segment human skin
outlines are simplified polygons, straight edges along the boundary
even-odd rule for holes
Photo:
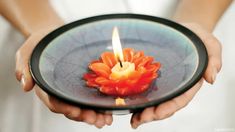
[[[47,34],[56,28],[65,25],[63,21],[56,13],[51,6],[48,0],[0,0],[0,13],[17,29],[24,35],[26,40],[23,44],[18,50],[16,54],[16,77],[21,83],[23,90],[27,92],[33,89],[37,95],[46,106],[53,112],[63,114],[68,118],[72,120],[85,122],[89,124],[94,125],[98,128],[102,128],[105,125],[111,125],[113,119],[110,114],[104,114],[98,113],[93,110],[87,109],[82,109],[78,107],[67,104],[49,95],[36,85],[33,80],[29,71],[28,61],[29,61],[32,52],[34,48],[41,39]]]
[[[29,91],[33,89],[42,101],[52,112],[64,114],[68,118],[73,120],[86,122],[100,128],[107,124],[107,125],[111,125],[113,116],[105,114],[97,113],[93,110],[87,110],[67,104],[49,95],[43,91],[36,85],[34,83],[29,71],[28,62],[33,49],[37,44],[47,33],[64,24],[62,20],[55,12],[47,0],[0,0],[0,13],[8,20],[25,36],[26,40],[16,53],[16,76],[19,81],[21,81],[22,87],[25,91]],[[184,107],[189,103],[200,88],[204,80],[212,84],[215,80],[217,72],[219,72],[221,67],[221,46],[219,42],[212,34],[212,32],[217,22],[231,1],[231,0],[216,1],[212,0],[181,0],[177,10],[173,19],[187,27],[196,33],[204,42],[208,52],[209,58],[209,63],[203,78],[198,83],[185,93],[175,98],[157,106],[147,108],[141,112],[132,114],[131,122],[132,128],[136,128],[140,125],[147,122],[164,119],[171,116],[177,111]]]
[[[216,78],[217,73],[220,71],[222,65],[221,60],[221,45],[219,41],[213,36],[212,32],[217,23],[221,16],[233,0],[216,0],[218,1],[212,0],[181,0],[177,8],[175,15],[173,16],[173,20],[185,26],[190,29],[194,32],[201,38],[205,45],[208,53],[209,61],[206,70],[202,79],[190,89],[181,95],[161,104],[157,106],[151,107],[145,109],[139,113],[135,113],[132,115],[131,122],[132,128],[136,128],[142,124],[153,121],[160,120],[167,118],[171,116],[178,111],[187,105],[191,101],[202,85],[204,80],[205,80],[209,83],[213,84]]]

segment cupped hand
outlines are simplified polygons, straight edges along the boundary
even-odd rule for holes
[[[199,25],[194,23],[183,23],[183,25],[187,27],[197,34],[201,39],[204,43],[208,53],[209,60],[208,65],[204,74],[203,78],[190,89],[181,95],[161,104],[157,106],[151,107],[145,109],[141,112],[139,113],[135,113],[132,115],[131,122],[132,128],[136,128],[142,124],[145,123],[157,120],[161,120],[167,118],[171,116],[176,112],[184,107],[190,102],[202,85],[204,80],[205,80],[209,83],[213,84],[216,78],[217,73],[220,71],[222,65],[221,56],[221,50],[222,50],[220,42],[212,35],[212,33],[204,29]]]
[[[40,40],[51,31],[54,29],[52,28],[45,28],[29,36],[24,43],[18,50],[16,54],[16,76],[17,80],[21,82],[22,87],[25,92],[30,91],[34,89],[37,95],[41,100],[52,112],[57,113],[63,114],[68,118],[72,120],[85,122],[89,124],[94,125],[98,128],[101,128],[106,125],[111,125],[112,123],[112,115],[108,114],[104,114],[98,113],[93,110],[87,109],[82,109],[76,106],[73,106],[69,104],[63,102],[56,98],[49,95],[36,85],[35,84],[29,71],[29,65],[28,65],[31,54],[33,50]]]

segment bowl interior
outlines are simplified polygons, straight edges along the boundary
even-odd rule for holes
[[[59,34],[46,38],[42,44],[46,42],[45,46],[38,47],[36,60],[38,60],[38,72],[33,72],[35,78],[43,89],[58,96],[63,99],[87,106],[94,106],[103,108],[134,107],[142,106],[147,103],[153,103],[160,102],[168,97],[172,97],[190,85],[198,78],[198,76],[194,77],[199,65],[199,58],[198,51],[192,40],[179,30],[167,25],[143,19],[131,18],[117,18],[111,19],[98,20],[75,26],[69,30],[59,31]],[[114,26],[118,26],[121,42],[123,48],[128,47],[133,48],[136,50],[143,50],[146,55],[153,56],[155,60],[161,63],[162,65],[159,72],[160,76],[154,81],[149,89],[145,92],[139,95],[129,96],[125,98],[126,106],[115,106],[115,97],[102,94],[95,89],[88,88],[82,78],[83,74],[88,71],[88,64],[93,60],[98,59],[101,53],[105,51],[112,51],[112,46],[111,42],[112,30]]]

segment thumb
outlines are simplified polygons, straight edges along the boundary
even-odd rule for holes
[[[23,49],[21,48],[17,51],[16,56],[16,77],[18,81],[20,81],[22,87],[24,91],[28,91],[32,90],[32,89],[34,85],[34,83],[29,70],[28,61],[30,54]]]
[[[15,70],[16,72],[16,76],[17,80],[21,82],[22,87],[24,91],[29,91],[33,89],[34,83],[34,82],[30,73],[29,64],[29,60],[32,52],[34,48],[40,40],[42,37],[43,36],[33,35],[29,37],[25,42],[18,50],[16,54],[16,66]]]
[[[29,71],[28,65],[23,71],[23,72],[20,82],[21,80],[21,83],[23,90],[27,92],[28,91],[32,90],[34,85],[34,82]]]
[[[24,91],[29,91],[33,89],[34,83],[34,82],[30,73],[29,64],[28,64],[33,50],[40,40],[50,32],[56,28],[56,25],[55,27],[51,27],[42,29],[39,31],[32,34],[31,35],[25,42],[18,50],[16,54],[16,76],[17,80],[21,82],[22,88],[23,86]]]

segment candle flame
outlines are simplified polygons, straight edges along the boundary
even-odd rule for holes
[[[118,105],[125,105],[126,104],[124,99],[119,97],[115,99],[115,104]]]
[[[122,48],[119,35],[118,28],[116,26],[113,28],[112,39],[112,43],[114,54],[118,61],[119,61],[123,62],[124,60]]]

